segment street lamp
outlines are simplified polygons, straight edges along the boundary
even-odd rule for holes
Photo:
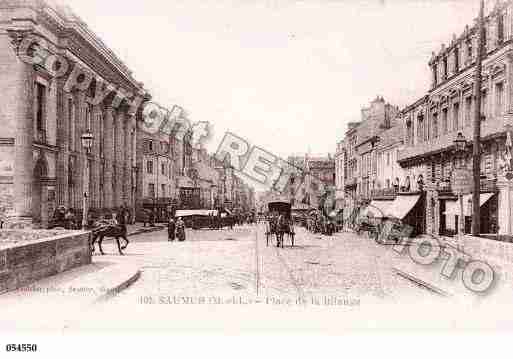
[[[453,142],[455,147],[455,151],[458,161],[457,168],[461,170],[464,168],[464,163],[463,165],[465,151],[467,146],[467,140],[460,131],[457,136]],[[459,228],[458,232],[461,237],[464,231],[464,225],[465,221],[463,201],[463,191],[458,191],[459,202],[460,208],[460,219],[459,224],[460,228]]]
[[[82,221],[82,229],[85,229],[87,226],[88,202],[89,178],[89,172],[87,154],[89,154],[91,150],[93,144],[94,138],[93,134],[88,131],[83,133],[81,137],[82,146],[85,152],[84,160],[83,173],[84,178],[83,185]]]

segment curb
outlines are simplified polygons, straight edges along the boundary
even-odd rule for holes
[[[148,229],[139,229],[127,234],[128,237],[136,235],[145,233],[149,233],[162,230],[166,228],[167,227],[161,226],[156,226],[156,227]]]
[[[141,272],[139,269],[127,279],[122,282],[116,286],[107,290],[105,293],[96,298],[93,302],[93,304],[101,303],[106,301],[114,297],[134,283],[140,278]]]

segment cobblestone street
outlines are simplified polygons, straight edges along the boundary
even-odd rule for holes
[[[312,234],[301,228],[297,228],[296,245],[292,248],[287,238],[285,248],[277,248],[273,245],[266,245],[263,225],[237,227],[233,230],[212,231],[208,230],[188,231],[186,242],[167,242],[166,230],[134,236],[123,260],[132,261],[142,269],[141,279],[106,303],[95,306],[67,324],[68,330],[103,328],[140,328],[146,321],[149,330],[156,326],[168,329],[182,327],[192,315],[219,315],[221,320],[237,321],[238,316],[233,313],[238,311],[242,318],[254,311],[244,311],[247,305],[271,311],[272,315],[284,316],[287,312],[309,309],[308,316],[323,310],[328,319],[333,308],[337,306],[337,313],[356,314],[363,308],[366,312],[381,307],[381,316],[385,313],[382,304],[405,307],[421,304],[423,300],[434,306],[439,298],[429,292],[396,275],[392,269],[398,257],[389,247],[378,245],[367,237],[359,237],[352,233],[339,233],[331,237]],[[221,322],[213,320],[206,328],[221,328]],[[107,242],[105,249],[107,253],[115,253],[115,247]],[[221,311],[230,308],[231,316],[221,316]],[[288,318],[295,321],[302,318]]]
[[[186,242],[166,242],[166,231],[143,234],[131,238],[131,244],[126,258],[139,264],[143,271],[140,280],[114,300],[124,302],[145,296],[188,296],[192,298],[212,296],[243,296],[247,298],[269,297],[307,300],[319,296],[346,298],[351,300],[394,301],[420,291],[396,277],[391,269],[393,256],[388,255],[387,247],[377,245],[372,240],[349,233],[337,234],[331,237],[312,234],[299,227],[295,246],[291,247],[287,238],[285,248],[277,248],[273,245],[266,246],[263,225],[238,227],[233,230],[213,231],[207,230],[189,231]],[[109,243],[106,248],[111,248]]]

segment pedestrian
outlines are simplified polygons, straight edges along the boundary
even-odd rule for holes
[[[151,210],[150,212],[149,219],[151,228],[152,227],[156,226],[155,225],[155,214],[154,210]]]
[[[75,222],[76,218],[74,213],[72,209],[68,209],[65,215],[65,229],[76,229],[76,224]]]
[[[169,216],[168,227],[168,241],[173,241],[175,240],[175,236],[176,224],[173,217],[171,216]]]
[[[185,241],[185,224],[180,216],[177,220],[176,223],[176,233],[179,241]]]

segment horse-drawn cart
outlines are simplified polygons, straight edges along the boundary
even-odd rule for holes
[[[291,246],[294,246],[294,238],[295,234],[293,224],[291,213],[291,204],[287,202],[276,201],[268,203],[269,216],[266,225],[266,240],[267,246],[274,235],[276,239],[276,247],[284,247],[284,235],[287,234],[291,241]]]

